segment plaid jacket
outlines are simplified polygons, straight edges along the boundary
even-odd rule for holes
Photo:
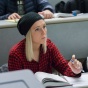
[[[68,65],[68,63],[61,54],[54,44],[55,43],[50,42],[52,41],[48,39],[47,42],[47,52],[44,54],[41,46],[40,50],[39,61],[37,62],[34,60],[30,61],[32,62],[28,61],[27,60],[25,54],[25,39],[23,40],[14,46],[12,48],[10,51],[9,57],[8,64],[9,71],[18,70],[25,69],[29,69],[33,71],[34,73],[38,71],[46,72],[48,73],[52,73],[52,68],[54,68],[60,73],[64,75],[71,76],[81,76],[79,75],[74,74]]]

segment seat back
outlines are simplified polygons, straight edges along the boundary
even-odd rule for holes
[[[7,64],[3,64],[0,68],[0,73],[4,72],[8,72],[8,64],[6,63]]]

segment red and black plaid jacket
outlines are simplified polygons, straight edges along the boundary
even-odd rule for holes
[[[27,60],[25,54],[25,39],[19,42],[19,43],[14,46],[13,47],[10,51],[8,63],[9,70],[11,71],[15,70],[28,69],[32,70],[34,73],[38,71],[46,72],[48,73],[52,73],[52,67],[54,68],[59,72],[64,75],[71,76],[78,76],[74,74],[68,65],[68,63],[61,54],[54,44],[54,43],[51,42],[51,40],[47,39],[47,51],[44,55],[42,48],[40,49],[39,62],[34,61],[34,60],[30,62],[28,61]]]

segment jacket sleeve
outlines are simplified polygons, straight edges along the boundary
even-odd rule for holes
[[[8,69],[9,71],[20,70],[22,69],[22,63],[20,59],[19,55],[18,55],[14,52],[10,52],[8,62]]]
[[[1,16],[0,15],[0,20],[4,20],[9,18],[7,17],[11,14],[6,14]]]
[[[63,75],[70,76],[77,77],[81,76],[81,72],[80,74],[76,74],[72,72],[71,68],[69,67],[68,62],[63,56],[55,45],[55,44],[51,42],[52,43],[48,45],[51,47],[51,51],[52,63],[53,68],[54,68]]]
[[[53,8],[50,3],[46,0],[36,0],[36,1],[38,12],[41,11],[48,9],[49,10],[54,13],[55,12]]]
[[[6,9],[7,4],[6,6],[6,0],[0,0],[0,20],[2,20],[7,19],[10,14],[8,13],[7,15],[5,12],[7,8]]]

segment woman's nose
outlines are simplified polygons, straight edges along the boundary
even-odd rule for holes
[[[46,29],[43,29],[42,27],[42,34],[46,34]]]

